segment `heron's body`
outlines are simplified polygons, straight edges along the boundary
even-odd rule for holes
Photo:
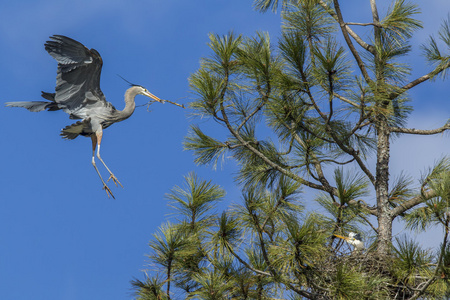
[[[61,136],[66,139],[74,139],[80,135],[91,137],[93,150],[92,163],[98,174],[108,195],[113,195],[101,176],[95,164],[94,152],[97,147],[97,156],[104,165],[110,174],[110,178],[117,184],[121,184],[100,157],[100,146],[104,129],[117,122],[123,121],[131,116],[135,109],[135,97],[140,94],[159,102],[164,102],[142,86],[134,85],[125,92],[125,109],[117,110],[105,97],[100,88],[100,78],[103,61],[99,53],[94,49],[88,49],[82,44],[70,38],[59,35],[50,36],[51,40],[46,42],[45,49],[58,63],[55,93],[42,92],[42,97],[47,101],[35,101],[7,102],[6,106],[17,107],[23,107],[34,112],[46,110],[50,111],[63,110],[72,118],[81,120],[62,129]]]
[[[140,86],[134,86],[126,90],[125,99],[133,99],[133,101],[126,101],[125,107],[122,111],[118,110],[110,103],[106,102],[107,105],[92,106],[88,108],[82,107],[70,114],[70,118],[75,119],[81,119],[83,120],[68,126],[63,129],[61,134],[64,138],[71,139],[75,138],[79,135],[90,136],[96,132],[105,129],[113,124],[124,120],[128,118],[133,114],[135,107],[134,97],[138,95],[141,88]]]

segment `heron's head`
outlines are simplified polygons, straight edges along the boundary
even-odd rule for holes
[[[128,92],[126,93],[131,92],[131,94],[135,96],[139,94],[146,96],[158,102],[163,103],[164,103],[164,100],[161,99],[151,93],[144,87],[140,85],[134,84],[130,82],[121,76],[119,75],[117,75],[130,85],[130,88],[126,91]]]
[[[163,103],[164,103],[164,100],[161,99],[151,93],[144,87],[137,85],[133,86],[136,88],[137,88],[137,93],[148,97],[158,102]]]

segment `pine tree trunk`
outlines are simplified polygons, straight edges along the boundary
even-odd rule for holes
[[[389,254],[392,237],[392,220],[390,212],[389,199],[389,166],[390,150],[389,131],[387,121],[384,116],[379,116],[377,132],[377,154],[376,177],[375,186],[377,203],[378,221],[378,238],[377,251],[379,256],[383,257]]]

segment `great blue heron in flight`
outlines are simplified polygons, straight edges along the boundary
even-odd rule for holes
[[[94,49],[89,49],[79,42],[67,37],[59,35],[53,35],[45,44],[45,49],[58,63],[55,93],[42,92],[42,96],[46,101],[7,102],[6,105],[12,107],[23,107],[33,112],[37,112],[45,110],[51,111],[62,110],[68,114],[71,119],[82,119],[62,129],[61,136],[66,139],[74,139],[80,135],[91,137],[92,143],[92,163],[103,184],[103,188],[108,196],[114,196],[102,177],[95,163],[95,151],[97,147],[97,157],[102,163],[110,174],[108,181],[112,180],[116,186],[122,185],[116,177],[107,166],[100,156],[100,147],[104,129],[117,122],[123,121],[131,116],[135,109],[135,96],[142,95],[149,97],[155,101],[164,103],[164,101],[152,94],[144,87],[137,85],[132,85],[125,93],[125,108],[121,111],[116,109],[105,97],[100,88],[100,77],[102,66],[102,59],[99,53]]]
[[[354,246],[354,252],[356,252],[360,251],[364,249],[364,244],[359,233],[350,232],[348,237],[343,236],[335,234],[333,235],[344,240],[351,245]]]

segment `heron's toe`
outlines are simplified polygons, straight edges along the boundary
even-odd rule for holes
[[[116,186],[116,188],[119,184],[123,189],[123,185],[120,182],[115,176],[114,174],[111,174],[108,180],[106,181],[109,182],[109,180],[112,180]]]
[[[110,195],[114,200],[115,198],[112,192],[109,187],[105,184],[104,183],[103,190],[105,190],[108,196],[109,199]]]

